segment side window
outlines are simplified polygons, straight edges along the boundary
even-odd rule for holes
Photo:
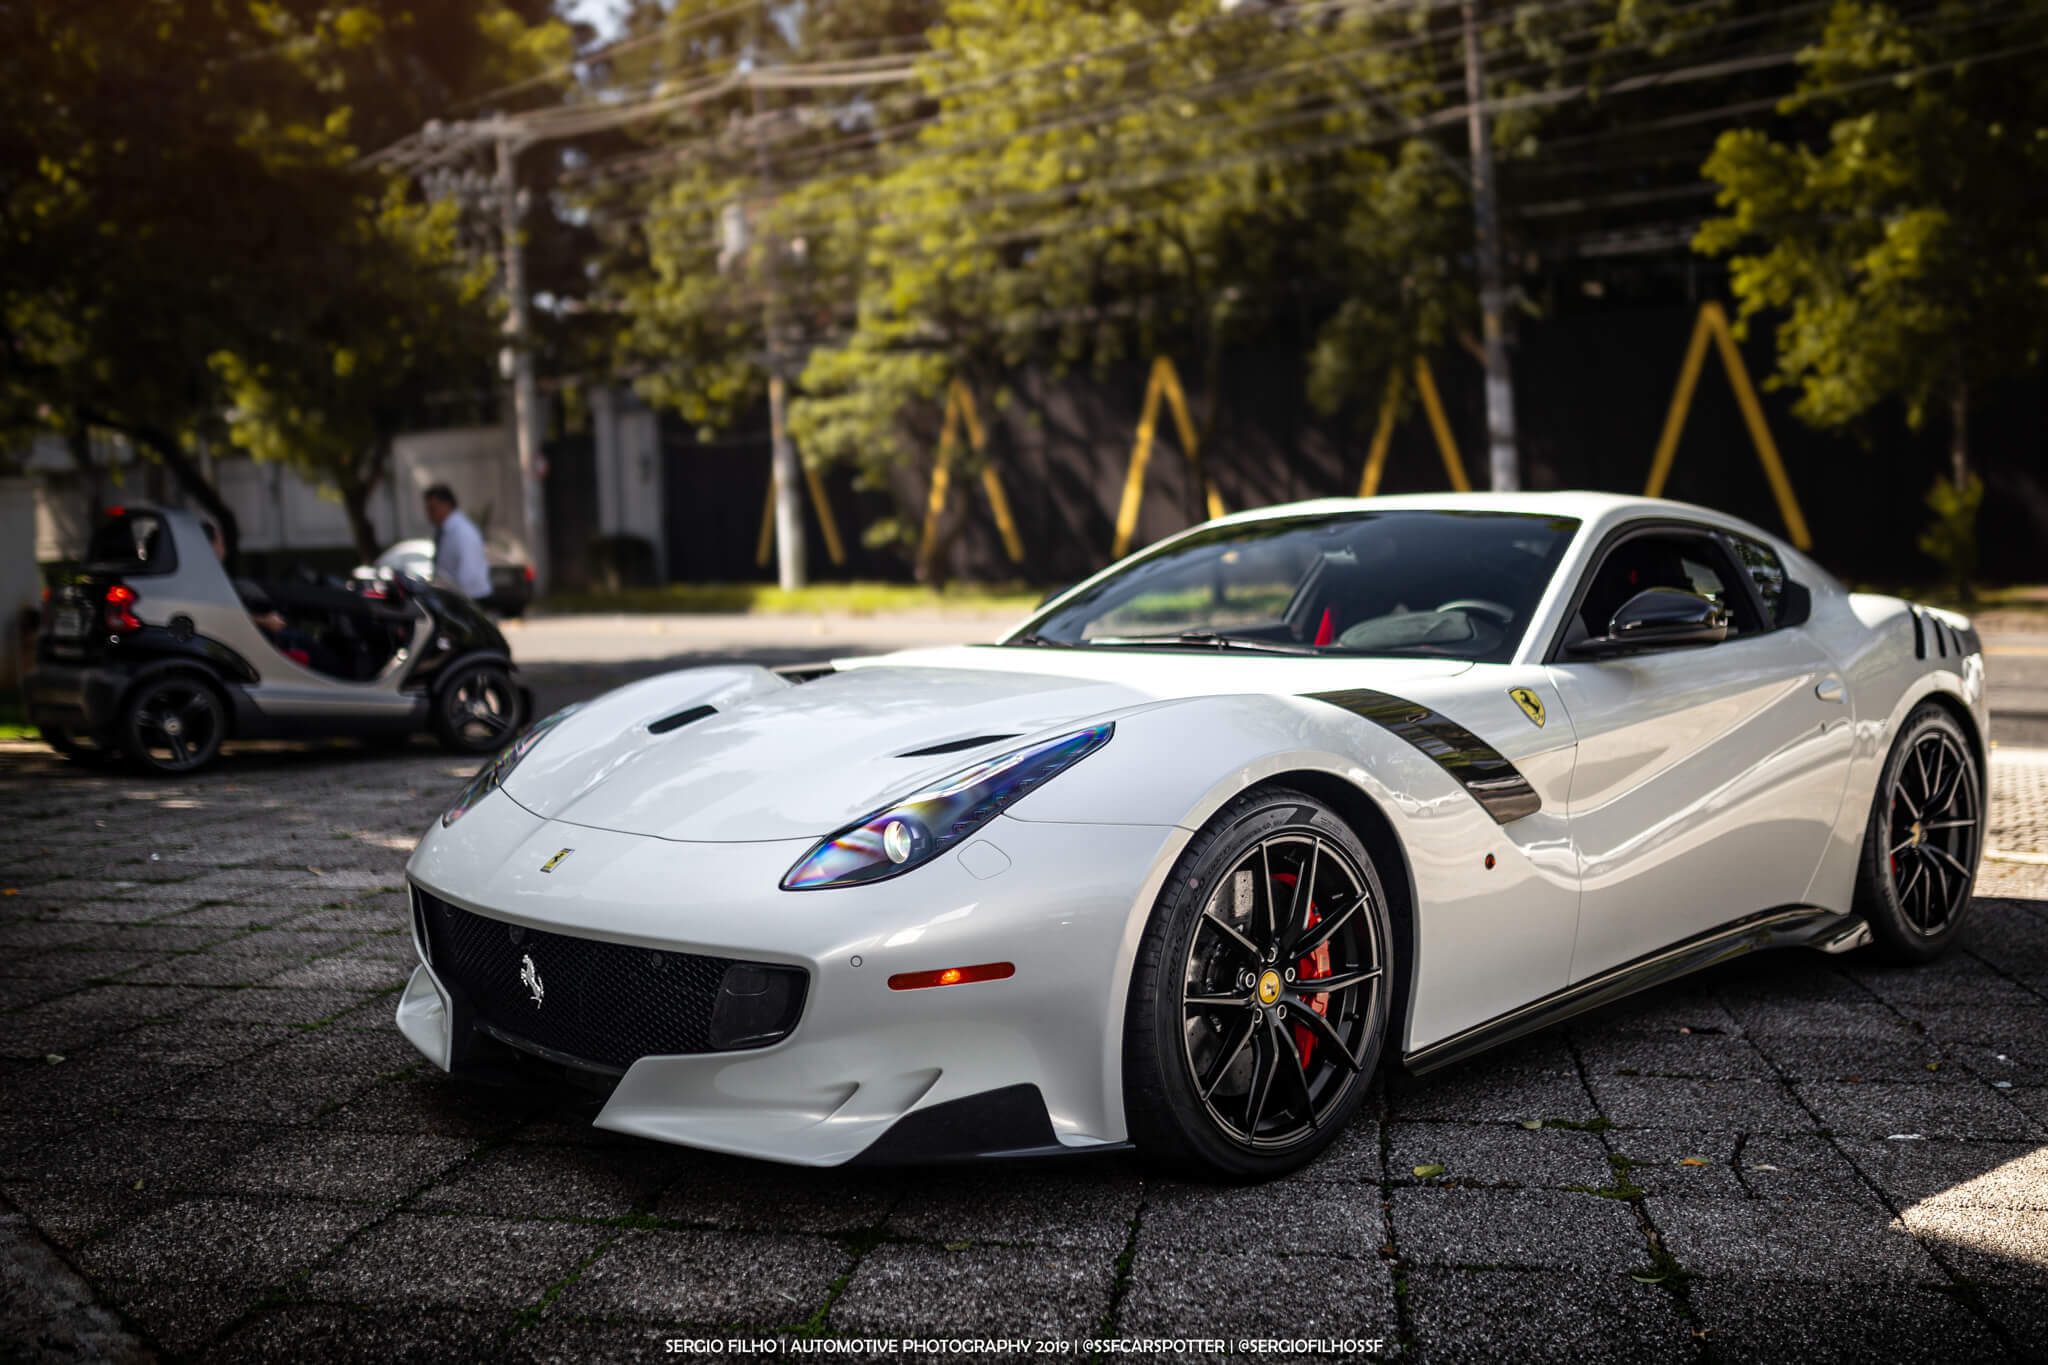
[[[1774,624],[1778,621],[1785,594],[1786,576],[1784,568],[1776,553],[1763,543],[1738,535],[1730,535],[1728,539],[1743,567],[1750,575]]]
[[[1680,532],[1633,535],[1609,551],[1590,581],[1573,634],[1579,638],[1606,635],[1613,616],[1636,593],[1655,588],[1670,588],[1702,595],[1731,612],[1730,637],[1756,633],[1759,626],[1746,593],[1738,591],[1734,568],[1711,537]]]

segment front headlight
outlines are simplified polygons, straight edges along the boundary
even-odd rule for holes
[[[443,828],[452,825],[493,789],[501,784],[529,751],[549,732],[581,707],[583,703],[574,703],[555,712],[530,726],[476,773],[441,818]]]
[[[780,885],[786,890],[806,890],[868,883],[904,873],[951,849],[1014,802],[1105,744],[1113,734],[1114,724],[1103,724],[1001,755],[934,784],[822,841],[793,866]]]

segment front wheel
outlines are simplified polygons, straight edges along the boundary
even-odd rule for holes
[[[515,735],[521,720],[522,700],[508,670],[501,664],[486,661],[466,665],[444,682],[437,695],[433,720],[436,734],[445,747],[458,753],[479,754],[497,751]]]
[[[1360,1105],[1378,1061],[1387,1027],[1391,938],[1385,896],[1370,857],[1350,828],[1326,805],[1298,791],[1273,789],[1245,794],[1224,807],[1184,851],[1149,921],[1135,965],[1126,1018],[1125,1099],[1129,1130],[1142,1151],[1170,1166],[1228,1180],[1267,1179],[1301,1167],[1331,1143]]]
[[[1984,819],[1983,782],[1973,746],[1950,711],[1930,703],[1909,715],[1882,769],[1869,818],[1857,883],[1856,908],[1869,925],[1877,951],[1890,960],[1906,963],[1923,962],[1938,956],[1956,935],[1968,909],[1983,843]]]

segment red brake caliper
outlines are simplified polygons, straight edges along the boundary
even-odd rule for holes
[[[1329,946],[1325,944],[1320,946],[1309,956],[1296,962],[1297,983],[1331,976]],[[1309,1029],[1301,1025],[1294,1025],[1292,1031],[1304,1068],[1311,1062],[1317,1039]],[[1328,996],[1319,996],[1311,1004],[1318,1014],[1328,1015]],[[1311,901],[1306,915],[1306,927],[1313,928],[1321,919]],[[1298,879],[1295,873],[1274,873],[1274,880],[1293,886]]]

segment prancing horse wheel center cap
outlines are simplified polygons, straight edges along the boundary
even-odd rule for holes
[[[1281,978],[1278,972],[1268,969],[1259,978],[1257,990],[1258,998],[1261,1004],[1269,1006],[1276,1002],[1281,992]]]
[[[1924,834],[1922,826],[1919,822],[1914,822],[1911,827],[1911,843],[1917,845],[1923,842]]]

